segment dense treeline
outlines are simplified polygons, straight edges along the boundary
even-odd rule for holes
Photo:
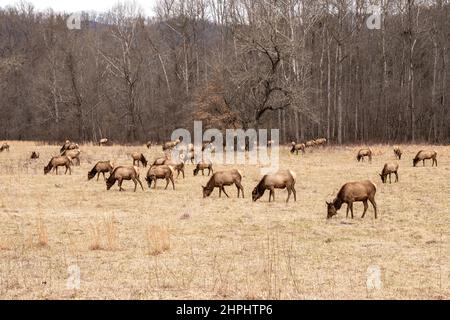
[[[381,29],[370,30],[366,25],[368,0],[160,0],[153,18],[144,17],[132,1],[120,4],[103,14],[84,14],[80,30],[68,30],[66,23],[67,15],[36,11],[26,3],[0,10],[0,139],[30,139],[91,141],[104,137],[120,142],[166,140],[177,127],[192,128],[193,120],[203,120],[205,128],[280,128],[283,142],[323,136],[336,143],[370,141],[389,142],[414,141],[445,142],[450,138],[449,88],[450,2],[445,0],[426,1],[412,0],[384,0],[378,2],[381,8]]]

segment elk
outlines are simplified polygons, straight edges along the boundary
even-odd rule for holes
[[[394,153],[397,159],[400,160],[401,160],[402,155],[402,151],[401,151],[400,147],[396,146],[394,148]]]
[[[184,170],[185,166],[184,162],[180,161],[178,162],[171,160],[165,160],[163,164],[164,165],[172,167],[177,173],[177,180],[181,173],[183,177],[183,179],[185,179],[185,172]]]
[[[364,210],[362,218],[364,218],[368,209],[368,202],[369,200],[374,208],[375,214],[375,219],[377,219],[377,205],[375,201],[375,195],[377,190],[376,186],[373,182],[369,181],[361,181],[357,182],[351,182],[344,185],[340,190],[336,198],[333,202],[327,202],[328,212],[327,219],[331,219],[333,216],[337,215],[337,211],[341,209],[342,206],[345,202],[347,205],[347,219],[350,210],[352,219],[354,218],[353,205],[354,202],[363,202],[364,206]]]
[[[189,161],[194,165],[195,155],[194,151],[190,151],[186,153],[182,152],[180,154],[180,159],[185,163]]]
[[[3,143],[0,147],[0,152],[6,151],[5,150],[9,152],[10,145],[9,147],[8,143]]]
[[[33,151],[31,155],[30,159],[34,160],[39,159],[40,155],[38,152]]]
[[[126,191],[122,188],[122,184],[124,180],[132,180],[135,185],[134,192],[138,191],[137,190],[137,184],[139,183],[143,192],[144,189],[139,177],[140,176],[139,172],[139,168],[132,166],[129,167],[122,166],[116,167],[106,181],[107,190],[110,190],[118,180],[119,190],[122,191]]]
[[[174,168],[170,166],[164,165],[163,166],[159,166],[153,167],[150,168],[147,174],[146,180],[148,184],[148,187],[151,189],[152,182],[154,181],[154,189],[156,189],[157,180],[166,180],[166,185],[165,190],[167,190],[169,183],[172,182],[173,188],[174,191],[175,189],[174,178],[173,179],[174,173]]]
[[[297,153],[295,154],[298,155],[300,150],[301,151],[303,152],[301,153],[305,153],[305,148],[306,148],[305,144],[301,143],[303,144],[296,144],[296,142],[292,142],[292,148],[290,152],[291,152],[291,154]]]
[[[437,156],[437,152],[435,151],[427,150],[429,151],[421,150],[416,156],[413,161],[413,166],[416,167],[419,162],[422,161],[423,161],[423,165],[425,168],[425,160],[432,160],[432,168],[434,165],[438,166]]]
[[[164,165],[166,161],[170,160],[170,158],[166,153],[165,156],[157,159],[153,162],[152,166],[159,166]]]
[[[358,153],[356,158],[359,163],[361,160],[363,163],[366,156],[367,158],[368,156],[370,164],[372,161],[372,156],[373,154],[371,149],[369,148],[365,149],[361,149]]]
[[[391,175],[395,173],[396,179],[395,183],[399,181],[398,171],[399,167],[399,164],[397,163],[386,163],[380,175],[382,182],[383,183],[387,183],[387,176],[389,176],[389,180],[392,184]]]
[[[147,167],[148,162],[147,161],[143,154],[138,152],[135,152],[131,154],[131,156],[133,160],[133,166],[135,166],[137,162],[137,164],[138,168],[141,162],[144,168]]]
[[[183,141],[182,137],[180,137],[180,138],[174,141],[167,142],[163,144],[163,151],[171,150],[173,149]]]
[[[146,143],[146,147],[149,149],[151,149],[152,145],[153,147],[153,142],[149,141]]]
[[[100,146],[104,146],[108,144],[109,140],[106,138],[102,138],[101,140],[100,138],[99,145]]]
[[[323,138],[318,138],[320,139],[317,139],[314,141],[316,146],[325,146],[327,143],[327,139]]]
[[[106,182],[105,172],[106,173],[110,173],[112,172],[114,168],[114,164],[110,161],[100,161],[102,162],[98,162],[88,174],[88,180],[92,180],[97,174],[97,180],[98,182],[101,172],[103,175],[103,177]]]
[[[61,147],[60,152],[62,156],[64,152],[68,150],[72,150],[79,149],[79,145],[75,143],[70,142],[70,140],[66,140],[65,144]]]
[[[67,149],[60,155],[65,156],[67,156],[71,158],[74,165],[79,166],[80,166],[80,159],[81,151],[78,149]],[[74,161],[75,160],[77,161]]]
[[[72,160],[70,157],[66,156],[55,156],[54,158],[53,156],[47,166],[44,167],[44,175],[48,174],[51,170],[56,171],[56,175],[58,175],[58,167],[62,167],[65,166],[66,168],[65,174],[67,174],[67,170],[71,176],[71,170]]]
[[[310,148],[315,146],[315,142],[314,140],[310,140],[310,141],[305,142],[305,148]]]
[[[270,204],[272,197],[275,202],[275,189],[287,189],[288,195],[286,203],[288,203],[292,192],[294,196],[294,201],[296,201],[296,189],[295,191],[296,175],[294,171],[288,170],[284,170],[276,173],[272,174],[265,175],[259,183],[254,189],[252,193],[252,197],[254,202],[255,202],[263,196],[266,190],[270,190],[269,199]]]
[[[203,190],[203,197],[206,198],[211,195],[215,188],[219,188],[219,198],[221,198],[222,192],[229,198],[229,197],[224,188],[226,186],[230,186],[234,184],[236,185],[238,192],[238,199],[240,196],[240,191],[242,191],[242,196],[244,199],[244,189],[241,183],[242,179],[242,175],[240,171],[235,169],[224,171],[218,172],[213,174],[206,186],[202,186]]]
[[[199,171],[202,171],[202,175],[204,176],[204,170],[208,169],[208,176],[210,176],[212,172],[213,174],[214,172],[212,162],[200,161],[202,162],[199,162],[193,172],[193,175],[196,176],[198,175]]]

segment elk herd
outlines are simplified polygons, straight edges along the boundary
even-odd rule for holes
[[[195,156],[193,144],[183,145],[181,137],[180,139],[163,144],[164,157],[156,159],[151,163],[145,178],[149,189],[156,188],[157,180],[166,180],[166,191],[170,184],[175,191],[175,180],[181,175],[185,180],[185,165],[189,162],[194,163]],[[135,184],[134,192],[137,192],[138,185],[144,190],[140,177],[140,164],[145,168],[150,164],[142,152],[135,152],[130,155],[133,162],[132,166],[117,166],[111,161],[99,161],[88,173],[88,180],[93,180],[97,175],[97,182],[102,174],[108,191],[117,183],[120,191],[124,191],[122,184],[124,180],[131,181]],[[333,218],[341,208],[343,204],[347,204],[347,219],[350,213],[354,219],[353,205],[356,202],[362,202],[364,206],[363,219],[366,215],[370,202],[374,209],[375,219],[377,219],[377,205],[375,199],[377,188],[373,181],[359,181],[344,184],[333,201],[327,203],[327,219]],[[244,197],[244,188],[242,183],[244,176],[242,172],[236,169],[231,169],[214,172],[212,161],[202,160],[195,164],[193,175],[197,177],[201,171],[203,177],[207,169],[209,180],[202,188],[204,198],[210,197],[216,188],[219,192],[219,198],[222,194],[230,198],[225,188],[234,185],[237,190],[237,198]],[[288,194],[286,202],[290,200],[292,194],[295,202],[297,199],[295,186],[297,177],[296,173],[291,170],[281,170],[275,173],[264,175],[252,192],[252,200],[256,203],[268,190],[269,194],[269,202],[275,201],[275,189],[287,189]],[[53,156],[44,168],[45,176],[53,170],[57,175],[59,166],[65,168],[65,174],[72,173],[71,167],[75,165],[79,166],[81,151],[78,144],[67,140],[60,149],[59,155]],[[392,182],[392,175],[395,175],[395,183],[399,182],[399,162],[387,162],[379,175],[383,184]],[[321,138],[300,143],[292,142],[290,148],[291,154],[302,152],[304,155],[308,148],[324,147],[328,140]],[[413,168],[421,162],[426,166],[426,160],[432,160],[432,167],[438,166],[437,152],[432,150],[420,150],[413,160]],[[365,148],[358,151],[356,158],[358,162],[363,162],[367,158],[371,163],[374,155],[372,148]],[[394,146],[393,151],[397,160],[401,160],[403,153],[399,146]],[[178,148],[180,154],[179,159],[172,159],[169,151]],[[7,142],[0,145],[0,152],[9,151],[10,147]],[[203,144],[202,151],[212,147],[212,141]],[[33,151],[30,158],[39,160],[39,152]],[[108,139],[101,139],[98,146],[104,146],[108,144]],[[150,149],[155,143],[149,142],[145,145]]]

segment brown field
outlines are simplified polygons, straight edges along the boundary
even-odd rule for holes
[[[403,146],[404,155],[400,165],[400,184],[382,185],[378,175],[386,161],[395,159],[391,146],[371,146],[375,153],[373,163],[357,163],[355,158],[358,147],[327,148],[298,156],[291,155],[284,148],[280,157],[282,168],[289,168],[297,173],[297,202],[285,203],[287,191],[276,191],[276,203],[268,203],[268,193],[257,203],[251,202],[251,191],[260,178],[258,166],[238,166],[244,173],[245,199],[237,199],[235,187],[228,188],[231,199],[219,199],[217,190],[210,199],[202,199],[201,185],[209,178],[192,176],[193,167],[188,164],[186,181],[178,178],[175,191],[164,191],[160,181],[158,190],[132,192],[134,185],[130,182],[123,183],[127,192],[119,193],[117,185],[108,193],[103,180],[87,182],[87,173],[98,160],[114,160],[116,164],[132,164],[127,152],[142,151],[152,160],[161,154],[160,148],[148,151],[145,147],[110,147],[82,146],[82,166],[73,168],[73,176],[43,175],[43,169],[52,154],[57,154],[59,147],[35,143],[11,141],[11,152],[0,152],[0,298],[5,299],[372,299],[450,299],[450,147],[434,147],[438,153],[439,168],[412,167],[412,159],[422,146]],[[355,204],[355,220],[345,220],[345,205],[336,218],[327,222],[325,200],[331,200],[343,183],[361,179],[372,179],[378,186],[377,199],[380,219],[375,220],[371,206],[366,219],[361,220],[362,204]],[[366,285],[367,271],[372,265],[381,268],[382,287],[378,290],[369,290]],[[72,265],[79,266],[81,273],[80,290],[68,289],[66,285]],[[27,160],[33,150],[40,151],[40,159],[35,162]],[[141,170],[143,184],[146,170]]]

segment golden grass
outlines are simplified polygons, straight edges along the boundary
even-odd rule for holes
[[[104,181],[87,181],[87,173],[99,160],[113,160],[117,165],[133,163],[127,155],[133,151],[142,151],[151,160],[161,155],[159,148],[114,146],[110,147],[82,146],[82,166],[74,168],[71,176],[43,175],[43,169],[51,155],[58,153],[59,146],[40,143],[10,141],[11,151],[0,154],[0,214],[2,218],[0,229],[0,297],[7,299],[50,299],[54,298],[101,299],[424,299],[450,299],[450,196],[450,147],[437,146],[439,168],[412,168],[412,159],[422,146],[402,146],[404,157],[400,164],[400,183],[382,185],[378,175],[385,162],[395,160],[391,146],[371,145],[375,155],[372,163],[356,163],[355,155],[360,146],[332,147],[293,157],[285,148],[281,154],[281,166],[297,172],[297,202],[284,203],[288,192],[276,190],[276,203],[268,203],[268,193],[257,203],[251,203],[251,191],[260,178],[259,166],[234,166],[244,172],[245,199],[238,199],[235,187],[226,188],[232,199],[219,198],[216,190],[210,199],[203,199],[201,188],[209,178],[192,176],[193,167],[188,164],[186,180],[177,179],[175,191],[159,189],[133,192],[134,184],[124,182],[125,192],[119,193],[117,185],[107,193]],[[377,200],[379,208],[379,219],[375,221],[371,207],[365,220],[361,220],[362,204],[355,204],[355,220],[345,220],[345,206],[334,220],[327,221],[325,201],[332,199],[344,182],[371,178],[378,185]],[[68,266],[78,265],[81,272],[81,285],[75,297],[66,287]],[[380,267],[382,284],[380,290],[369,290],[366,285],[368,271],[373,266]],[[33,161],[28,160],[32,150],[40,152],[40,159]],[[144,181],[146,170],[141,170],[141,180]]]

